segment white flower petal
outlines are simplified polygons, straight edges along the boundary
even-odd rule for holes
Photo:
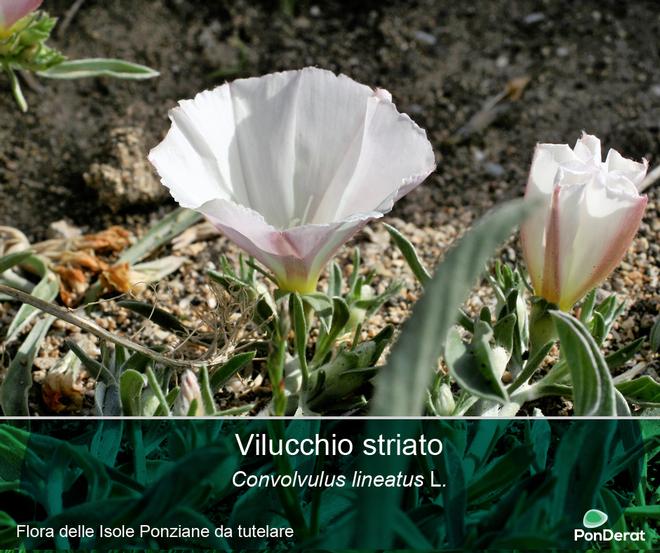
[[[343,75],[337,76],[328,71],[308,68],[298,72],[300,81],[296,103],[296,130],[294,147],[295,167],[293,187],[289,186],[295,200],[294,210],[290,215],[291,226],[309,223],[327,223],[336,219],[336,206],[353,174],[360,155],[360,147],[365,126],[368,122],[368,103],[375,94],[369,87],[359,84]]]
[[[241,189],[243,180],[240,160],[233,138],[235,131],[233,115],[228,88],[220,87],[212,91],[206,91],[198,94],[194,100],[185,100],[180,102],[178,107],[170,111],[172,126],[165,139],[149,153],[149,159],[160,175],[162,183],[167,187],[174,198],[181,206],[194,209],[213,199],[230,199],[235,196],[234,187]]]
[[[625,158],[617,151],[613,149],[610,149],[605,162],[610,173],[615,173],[620,174],[628,179],[637,187],[645,177],[648,167],[648,161],[644,159],[641,163]]]
[[[532,196],[542,195],[544,196],[552,194],[556,178],[560,163],[566,163],[577,160],[574,153],[568,145],[538,144],[536,147],[528,180],[526,193]]]
[[[574,150],[575,155],[582,161],[586,163],[593,162],[598,164],[602,161],[600,140],[595,136],[584,133],[576,143]]]
[[[527,199],[540,202],[541,206],[535,215],[529,218],[521,225],[521,240],[529,273],[535,288],[541,290],[543,285],[545,236],[545,230],[549,220],[552,196],[560,164],[576,161],[576,157],[569,145],[538,144],[535,150],[525,193]]]
[[[604,280],[622,259],[638,229],[647,201],[647,197],[632,197],[612,196],[607,189],[593,183],[585,187],[582,200],[570,208],[573,213],[567,213],[566,223],[577,228],[571,245],[566,244],[563,256],[570,264],[562,278],[564,285],[562,292],[562,308],[568,309],[592,288]]]
[[[435,159],[433,151],[424,131],[417,126],[407,115],[399,113],[393,103],[374,97],[369,100],[367,115],[368,120],[356,169],[342,196],[336,214],[337,218],[347,217],[353,211],[363,212],[375,209],[382,211],[389,211],[394,203],[424,180],[435,168]]]

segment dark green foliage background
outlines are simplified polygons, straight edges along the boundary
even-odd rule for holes
[[[15,523],[55,527],[78,524],[92,527],[149,524],[162,527],[177,525],[204,527],[248,525],[292,526],[296,537],[291,541],[244,540],[215,538],[202,542],[174,540],[124,542],[119,540],[26,540],[22,545],[29,549],[174,548],[299,550],[388,549],[439,550],[462,549],[537,550],[591,546],[573,542],[573,528],[580,527],[584,512],[595,507],[608,513],[608,527],[617,530],[646,529],[650,545],[656,536],[650,519],[626,514],[640,508],[657,512],[657,453],[660,449],[660,422],[629,420],[354,420],[59,420],[0,422],[0,547],[17,547]],[[241,457],[234,436],[265,431],[273,437],[311,438],[316,434],[350,438],[359,454],[363,438],[372,435],[438,437],[444,442],[443,454],[412,457],[354,455],[346,457]],[[239,467],[249,474],[325,472],[350,476],[357,469],[374,474],[418,473],[448,484],[445,488],[312,488],[306,489],[234,488],[230,479]]]

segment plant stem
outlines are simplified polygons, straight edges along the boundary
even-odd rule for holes
[[[281,486],[276,489],[285,514],[296,534],[304,538],[309,537],[309,530],[301,507],[301,503],[297,488],[293,487],[283,487]],[[273,463],[277,471],[281,475],[293,476],[293,472],[289,458],[287,454],[283,453],[282,455],[273,455]],[[268,433],[271,439],[276,440],[284,440],[286,434],[283,420],[272,420],[267,423]]]
[[[149,384],[157,399],[159,403],[159,407],[157,411],[158,415],[156,416],[170,416],[171,414],[167,400],[159,383],[151,367],[147,366],[145,371]]]
[[[282,416],[286,414],[287,399],[284,390],[284,367],[286,351],[286,342],[279,337],[274,341],[273,348],[268,358],[267,365],[269,378],[271,382],[272,394],[272,402],[274,415],[278,416]]]
[[[0,294],[5,294],[23,303],[31,305],[42,311],[66,322],[74,325],[102,339],[124,347],[144,355],[155,361],[165,365],[180,368],[199,368],[206,365],[219,363],[221,360],[188,361],[173,359],[158,353],[143,345],[126,338],[110,333],[89,319],[81,316],[71,311],[6,285],[0,284]]]
[[[22,92],[21,86],[17,76],[15,72],[9,63],[5,62],[3,65],[4,69],[8,76],[10,83],[11,90],[16,102],[23,113],[28,112],[28,105]]]
[[[294,338],[295,350],[297,354],[302,376],[302,388],[301,393],[304,393],[308,389],[309,377],[309,370],[306,355],[306,350],[308,335],[309,321],[311,310],[310,306],[305,305],[298,294],[292,293],[289,297],[289,316],[294,334]]]

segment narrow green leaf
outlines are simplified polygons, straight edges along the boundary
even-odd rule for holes
[[[225,271],[221,272],[210,270],[207,273],[210,278],[221,285],[228,291],[233,291],[245,289],[250,289],[249,285],[241,280],[237,277]]]
[[[433,550],[433,546],[419,529],[413,522],[406,513],[398,509],[396,517],[394,521],[394,532],[402,542],[405,547],[411,550],[426,551]]]
[[[345,301],[340,297],[333,297],[333,313],[330,328],[326,333],[321,335],[317,342],[317,347],[311,363],[313,365],[321,362],[333,346],[335,341],[341,333],[350,319],[350,311]]]
[[[605,357],[605,360],[610,370],[617,368],[624,364],[634,356],[641,348],[643,346],[644,338],[639,338],[613,353]]]
[[[602,344],[606,336],[607,332],[605,321],[601,313],[594,311],[591,321],[589,326],[591,334],[598,345]]]
[[[550,453],[551,433],[552,435],[550,423],[546,419],[539,418],[539,419],[527,421],[526,426],[527,443],[534,453],[534,466],[533,473],[543,471],[546,467],[549,451]]]
[[[4,256],[0,257],[0,274],[14,266],[20,264],[33,254],[30,250],[27,250],[8,254]]]
[[[236,416],[240,416],[249,412],[255,407],[255,403],[252,403],[244,405],[223,410],[217,411],[213,413],[214,416],[223,417]]]
[[[608,475],[608,470],[612,460],[612,450],[618,421],[612,420],[584,421],[576,422],[567,427],[555,449],[554,460],[551,468],[552,474],[556,481],[551,493],[547,494],[547,526],[552,527],[560,521],[580,521],[585,511],[584,505],[591,508],[601,488],[614,475]]]
[[[558,311],[549,312],[554,320],[560,340],[562,350],[570,370],[573,387],[574,410],[577,416],[616,416],[616,406],[614,388],[608,366],[594,339],[580,321],[569,314]]]
[[[73,340],[66,340],[66,343],[70,350],[78,357],[89,373],[91,377],[97,380],[102,380],[108,384],[112,384],[116,383],[116,378],[112,371],[108,369],[105,365],[88,356]]]
[[[7,63],[4,64],[5,71],[9,79],[10,84],[10,88],[13,96],[20,110],[24,113],[28,111],[28,105],[23,93],[21,85],[19,80],[13,68]]]
[[[628,417],[632,415],[629,404],[626,399],[616,387],[614,391],[615,395],[616,416],[621,417]]]
[[[237,372],[250,362],[252,361],[256,354],[256,350],[247,352],[240,353],[234,356],[226,363],[213,371],[210,377],[210,386],[212,391],[217,391],[222,386]]]
[[[97,381],[94,393],[95,415],[98,416],[121,416],[122,414],[121,403],[119,393],[119,388],[118,384],[111,384],[109,385],[102,381]]]
[[[5,548],[5,552],[13,551],[15,546],[17,545],[16,540],[17,530],[16,532],[17,523],[10,515],[3,511],[0,511],[0,547]],[[14,488],[8,486],[5,490],[6,482],[0,482],[0,493],[7,491],[14,491]],[[20,483],[17,481],[15,486],[15,490],[20,490]]]
[[[531,378],[550,351],[554,345],[552,341],[537,349],[537,350],[527,361],[523,369],[510,386],[508,391],[511,393]]]
[[[341,296],[341,292],[343,287],[343,278],[341,269],[337,263],[334,261],[331,265],[329,277],[328,282],[328,291],[327,295],[330,297],[337,297]]]
[[[28,396],[32,383],[32,367],[34,359],[40,348],[43,340],[55,319],[54,317],[48,315],[35,323],[29,334],[19,348],[8,368],[0,389],[0,405],[5,416],[25,416],[29,415],[28,402]]]
[[[167,330],[183,333],[187,332],[186,328],[177,317],[170,313],[149,303],[132,300],[123,300],[116,303],[120,307],[125,308],[138,314],[150,320],[159,326]]]
[[[448,544],[453,549],[458,549],[463,545],[465,536],[467,501],[467,493],[463,461],[453,442],[447,441],[446,445],[438,460],[439,470],[442,482],[447,483],[440,493],[445,506],[444,515],[447,531]]]
[[[355,247],[354,251],[352,263],[353,267],[352,272],[349,278],[348,284],[349,290],[349,294],[354,294],[359,291],[358,288],[358,284],[360,281],[359,276],[359,272],[361,261],[359,248]]]
[[[649,337],[652,351],[656,352],[660,352],[660,316],[658,316],[655,321],[651,329]]]
[[[141,373],[144,373],[146,369],[152,362],[150,358],[140,352],[136,352],[131,355],[120,368],[121,372],[123,372],[128,369],[132,369]]]
[[[394,227],[386,223],[383,223],[386,229],[394,241],[394,242],[408,264],[411,270],[421,285],[426,285],[431,278],[431,275],[424,266],[413,244],[401,233]]]
[[[184,257],[171,255],[160,258],[150,261],[135,264],[131,267],[139,277],[139,282],[143,284],[149,284],[155,282],[159,282],[179,269],[188,259]]]
[[[456,320],[456,312],[480,274],[488,258],[502,241],[507,238],[516,224],[520,222],[528,211],[529,207],[518,200],[504,205],[486,217],[462,238],[454,248],[447,253],[445,259],[426,286],[423,298],[414,306],[412,315],[404,325],[400,339],[394,346],[388,364],[380,370],[376,380],[376,389],[372,404],[371,415],[418,416],[422,411],[426,395],[426,391],[449,330]]]
[[[514,331],[516,327],[517,318],[515,313],[510,313],[497,321],[493,327],[495,343],[505,349],[510,355],[513,350],[514,336]]]
[[[152,69],[146,66],[118,59],[94,58],[88,58],[86,59],[70,60],[64,61],[38,73],[39,76],[55,79],[74,79],[103,76],[123,79],[140,80],[153,78],[159,76],[159,72]]]
[[[595,308],[595,311],[602,315],[608,332],[616,318],[621,314],[625,306],[625,302],[618,302],[616,296],[613,294],[609,296]]]
[[[375,313],[388,301],[392,298],[398,295],[403,285],[401,281],[392,281],[382,293],[370,299],[356,301],[353,305],[356,307],[366,309],[366,314],[365,319],[368,319]]]
[[[170,389],[166,396],[167,403],[170,409],[171,409],[180,393],[180,387],[177,386],[171,389]]]
[[[102,462],[113,467],[116,459],[119,452],[123,435],[124,425],[123,420],[111,420],[103,421],[99,421],[99,423],[89,446],[90,454]]]
[[[123,413],[126,416],[141,416],[141,398],[144,387],[147,385],[147,380],[144,375],[132,369],[127,369],[122,374],[120,378],[120,395]]]
[[[50,270],[46,261],[38,255],[30,255],[22,261],[29,266],[42,277],[40,281],[34,288],[31,295],[46,301],[51,301],[59,294],[59,279],[56,274]],[[40,311],[31,305],[23,304],[18,311],[9,326],[6,338],[8,342],[14,339]]]
[[[133,264],[152,253],[159,247],[165,244],[191,226],[201,220],[203,216],[198,212],[183,208],[177,208],[161,220],[155,225],[140,239],[132,246],[123,252],[118,261],[120,263],[125,262]]]
[[[615,385],[616,389],[629,401],[636,404],[647,407],[655,407],[660,406],[660,384],[648,375],[644,375],[633,380],[619,383]]]
[[[26,456],[29,452],[28,446],[31,445],[31,433],[27,431],[3,422],[0,426],[0,451],[3,461],[0,465],[0,483],[16,481],[19,484],[15,487],[19,489],[22,476],[24,476],[24,464]]]
[[[204,411],[206,415],[212,415],[215,411],[215,402],[213,396],[213,392],[210,385],[208,370],[206,366],[201,367],[199,377],[199,383],[201,392]]]
[[[473,334],[474,330],[474,322],[470,316],[462,309],[458,309],[459,313],[457,323],[467,331]]]
[[[596,289],[592,289],[585,297],[585,298],[580,309],[580,321],[586,325],[591,319],[594,310],[596,297]]]
[[[197,398],[193,398],[191,402],[190,403],[186,416],[191,417],[197,416],[196,415],[199,407]]]
[[[147,366],[145,373],[149,385],[151,389],[158,401],[159,406],[154,416],[170,416],[170,411],[168,401],[162,388],[156,377],[155,373],[151,367]]]
[[[493,420],[489,421],[484,421],[482,424],[476,425],[474,434],[470,433],[469,440],[466,445],[466,449],[462,453],[464,461],[464,468],[466,481],[468,482],[472,480],[474,474],[483,469],[487,466],[488,459],[493,455],[499,441],[505,434],[510,423],[505,420]]]

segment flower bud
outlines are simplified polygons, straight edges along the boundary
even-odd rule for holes
[[[188,369],[181,375],[180,382],[180,392],[176,399],[173,408],[174,415],[184,416],[189,414],[192,403],[196,400],[196,408],[193,415],[200,416],[204,414],[201,392],[197,378],[194,372]]]
[[[648,198],[640,195],[637,188],[646,174],[647,162],[638,163],[624,158],[614,150],[610,150],[605,161],[601,159],[600,141],[594,136],[583,134],[572,150],[568,145],[537,144],[524,197],[542,204],[538,213],[528,218],[520,229],[523,252],[535,293],[565,311],[606,278],[620,262],[631,243],[641,221]]]
[[[450,386],[444,382],[439,387],[435,404],[436,412],[441,416],[451,416],[455,409],[456,405]]]

